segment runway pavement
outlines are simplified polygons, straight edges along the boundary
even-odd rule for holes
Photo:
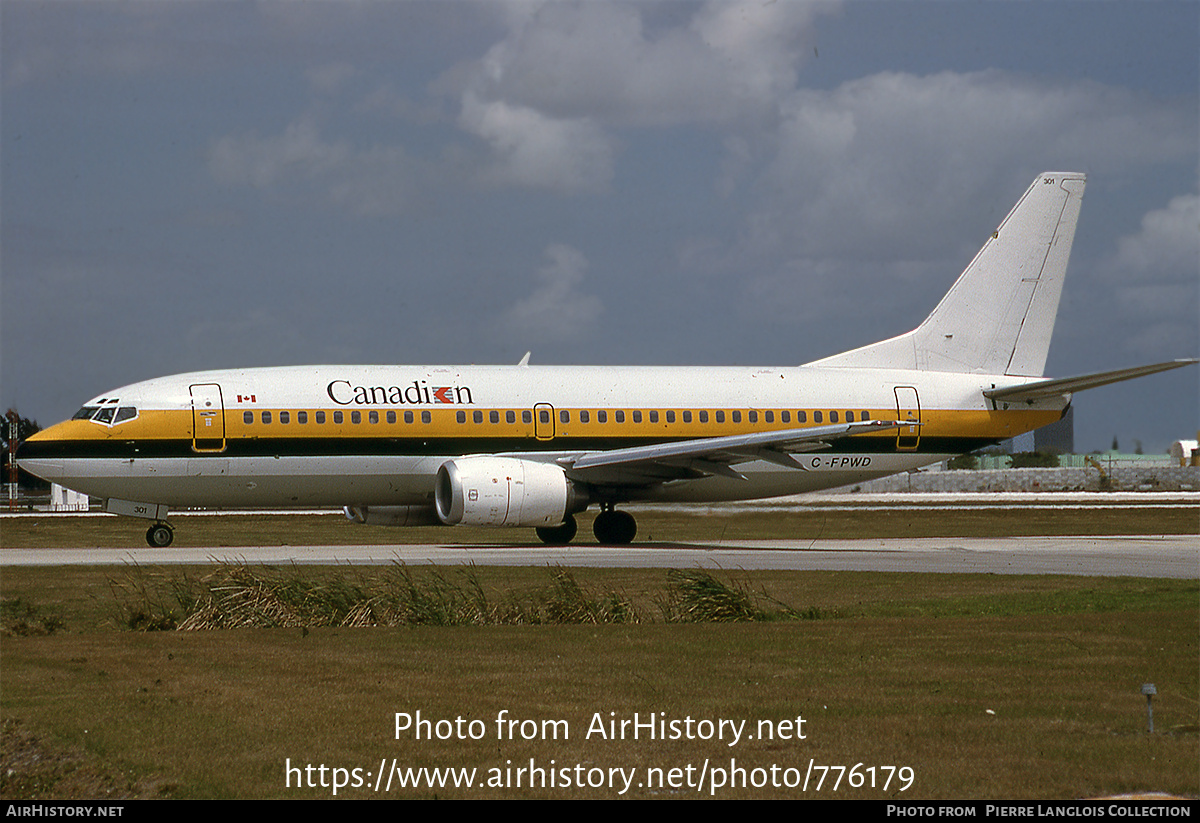
[[[409,545],[134,549],[124,548],[8,549],[0,550],[0,566],[107,565],[134,564],[149,565],[245,562],[259,564],[391,564],[493,565],[660,568],[719,567],[723,568],[1015,574],[1056,574],[1184,578],[1200,579],[1200,538],[1195,535],[1143,536],[865,539],[857,540],[780,540],[637,544],[623,547],[579,546],[553,548],[537,545]]]

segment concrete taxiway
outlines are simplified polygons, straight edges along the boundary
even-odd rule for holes
[[[1054,574],[1200,579],[1200,537],[1194,535],[1132,536],[960,538],[910,538],[839,540],[776,540],[641,544],[621,547],[588,546],[494,545],[265,546],[261,547],[5,549],[0,552],[0,566],[245,563],[262,564],[409,564],[664,568],[710,567],[751,569],[880,571],[934,573]]]

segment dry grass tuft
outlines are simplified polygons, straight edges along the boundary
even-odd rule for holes
[[[132,567],[122,581],[110,580],[110,588],[117,601],[118,625],[134,631],[179,630],[185,631],[248,628],[590,624],[640,622],[640,616],[629,600],[612,591],[599,596],[580,585],[571,572],[562,568],[550,569],[550,585],[523,592],[510,592],[492,600],[471,568],[449,577],[439,570],[426,570],[418,575],[402,564],[372,576],[342,572],[314,577],[295,568],[288,570],[239,564],[219,566],[204,578],[178,577],[167,578]]]

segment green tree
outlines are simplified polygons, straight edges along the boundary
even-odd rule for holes
[[[1025,452],[1013,454],[1010,458],[1010,468],[1057,468],[1059,464],[1059,457],[1056,453],[1034,452]]]
[[[948,461],[948,469],[953,470],[974,470],[978,469],[979,463],[978,455],[968,453],[953,458]]]

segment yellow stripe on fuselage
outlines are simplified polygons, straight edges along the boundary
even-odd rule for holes
[[[552,409],[553,422],[536,426],[522,417],[533,409],[498,409],[457,406],[453,408],[379,408],[359,410],[333,409],[226,408],[224,423],[224,440],[315,437],[328,438],[494,438],[535,439],[535,434],[547,434],[552,428],[553,439],[619,437],[697,439],[755,432],[806,428],[847,422],[846,413],[852,410],[855,422],[861,422],[863,409],[649,409],[640,409],[642,421],[634,422],[632,408],[587,408],[589,423],[580,422],[580,409]],[[1058,421],[1062,413],[1056,410],[936,410],[921,410],[921,438],[954,438],[1007,439]],[[140,410],[137,418],[110,426],[86,420],[68,420],[34,436],[41,440],[190,440],[193,436],[192,410]],[[865,409],[872,420],[897,420],[896,409]],[[856,436],[896,439],[894,429]],[[218,433],[201,430],[200,437],[219,437]],[[597,422],[598,411],[607,413],[607,422]],[[305,412],[309,422],[298,423],[299,411]],[[498,411],[499,423],[490,422],[491,411]],[[388,411],[395,411],[396,423],[388,423]],[[716,412],[724,412],[725,422],[716,422]],[[658,412],[658,422],[650,422],[650,411]],[[700,422],[700,411],[708,412],[708,422]],[[515,423],[506,422],[508,411],[514,412]],[[624,422],[616,422],[617,411],[624,411]],[[750,412],[758,413],[758,422],[749,422]],[[289,423],[280,423],[281,412],[288,414]],[[271,423],[262,423],[264,411],[270,414]],[[475,423],[475,412],[482,412],[483,422]],[[805,422],[796,421],[799,411],[805,412]],[[405,422],[405,412],[413,414],[413,423]],[[733,422],[734,411],[741,413],[741,422]],[[319,411],[325,415],[325,423],[316,422]],[[764,420],[768,411],[775,417],[771,423]],[[675,422],[667,422],[668,412],[674,412]],[[561,421],[560,412],[568,413],[568,422]],[[787,411],[791,420],[783,422],[782,412]],[[246,423],[245,412],[251,413],[253,422]],[[685,412],[691,412],[691,422],[684,422]],[[378,422],[371,422],[371,412],[378,414]],[[837,412],[838,421],[830,421],[831,412]],[[430,422],[422,422],[422,413],[428,413]]]

